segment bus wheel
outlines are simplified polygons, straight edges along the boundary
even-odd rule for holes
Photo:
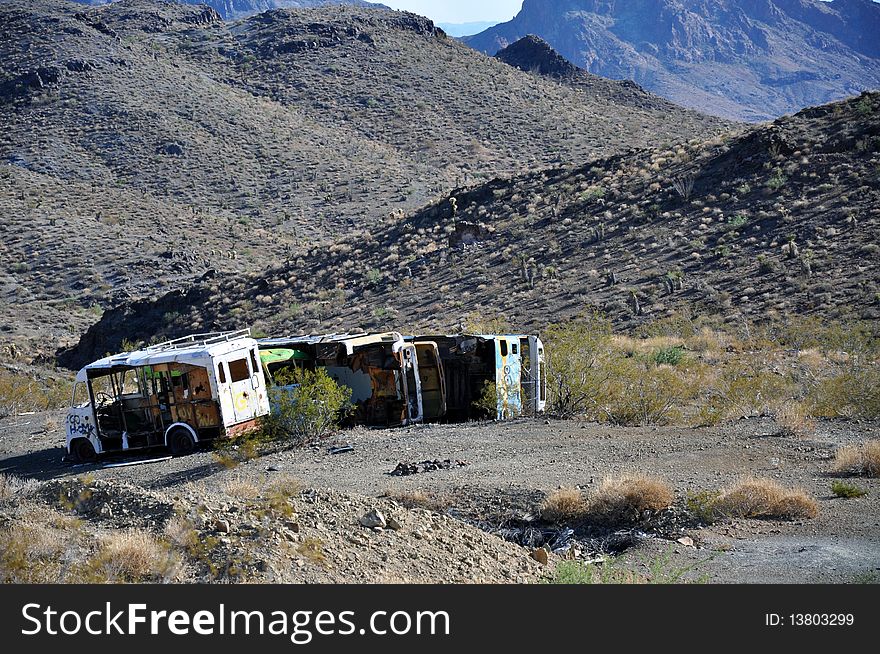
[[[168,442],[171,453],[175,456],[185,456],[195,452],[195,440],[188,430],[179,428],[172,431],[169,435]]]
[[[93,444],[87,439],[79,439],[74,442],[72,449],[72,454],[76,461],[83,463],[91,463],[97,461],[97,455]]]

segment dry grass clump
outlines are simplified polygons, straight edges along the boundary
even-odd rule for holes
[[[94,543],[81,528],[83,523],[77,518],[66,516],[42,506],[27,506],[0,530],[0,583],[74,583],[81,581],[76,563],[84,560]]]
[[[838,474],[859,475],[874,477],[880,476],[880,440],[875,439],[858,446],[847,446],[839,448],[836,453],[833,470]]]
[[[174,515],[166,524],[164,531],[164,538],[174,546],[183,549],[189,547],[198,536],[193,524],[191,520],[185,516],[181,515]]]
[[[249,500],[256,498],[260,492],[259,488],[255,485],[251,483],[238,478],[224,480],[222,490],[227,496],[240,499]]]
[[[301,556],[315,565],[325,566],[327,562],[326,555],[324,551],[324,544],[322,540],[310,537],[305,539],[298,547],[297,551]]]
[[[717,513],[726,517],[783,519],[788,520],[803,518],[814,518],[818,513],[818,505],[815,499],[803,490],[785,488],[774,480],[763,478],[751,478],[739,482],[735,487],[722,493],[714,504],[714,508]]]
[[[785,437],[800,438],[809,437],[815,433],[816,425],[815,420],[811,417],[808,409],[803,403],[797,402],[786,402],[779,407],[776,413],[776,422],[780,430],[780,435]]]
[[[160,542],[148,533],[137,530],[130,530],[119,532],[113,532],[103,537],[98,550],[85,565],[83,575],[86,580],[95,583],[151,583],[167,582],[173,580],[179,569],[179,560],[171,551],[167,544]]]
[[[444,513],[449,509],[452,504],[452,499],[447,495],[427,492],[420,489],[413,490],[388,491],[383,495],[393,501],[408,509],[422,509],[439,513]]]
[[[597,491],[588,501],[587,512],[590,519],[604,524],[616,524],[640,521],[645,512],[657,512],[668,508],[674,501],[673,491],[666,482],[656,478],[640,474],[628,474],[620,477],[604,480]]]
[[[547,495],[542,504],[540,510],[541,517],[548,522],[564,522],[583,518],[587,512],[588,504],[583,494],[576,488],[567,487],[558,489]]]
[[[4,473],[0,473],[0,500],[5,500],[25,492],[33,488],[37,485],[37,481],[30,479],[22,479],[12,475],[8,475]]]

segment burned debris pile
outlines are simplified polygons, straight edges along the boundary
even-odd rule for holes
[[[388,474],[392,476],[409,476],[417,474],[426,473],[442,470],[448,470],[468,466],[469,462],[458,460],[447,459],[443,460],[436,459],[434,460],[428,460],[416,463],[408,463],[400,462],[393,471]]]

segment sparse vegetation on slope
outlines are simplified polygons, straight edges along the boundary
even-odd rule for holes
[[[342,235],[355,241],[383,231],[410,212],[445,195],[448,189],[527,169],[535,169],[718,132],[726,123],[662,105],[628,105],[625,100],[580,94],[559,84],[522,73],[444,36],[428,20],[404,12],[346,7],[270,11],[236,23],[224,23],[213,9],[147,0],[127,0],[94,9],[56,0],[10,0],[1,4],[0,81],[0,191],[5,269],[0,269],[5,305],[17,307],[6,338],[35,341],[28,351],[48,354],[39,341],[72,339],[115,303],[156,295],[215,274],[240,278],[276,263],[295,263],[316,245],[328,250]]]
[[[577,168],[532,173],[453,193],[454,206],[447,198],[382,231],[360,233],[331,248],[315,247],[295,262],[273,265],[261,275],[245,279],[215,278],[187,292],[144,304],[131,304],[109,312],[81,342],[76,361],[117,348],[122,339],[188,333],[194,327],[231,327],[249,323],[272,333],[327,331],[396,326],[419,331],[455,329],[474,307],[507,320],[515,330],[533,330],[577,316],[588,306],[603,311],[617,326],[629,329],[687,312],[735,331],[744,324],[785,324],[798,315],[871,321],[880,317],[879,259],[871,255],[880,218],[880,94],[868,94],[850,101],[804,111],[734,138],[684,143],[669,150],[640,152],[599,161]],[[765,185],[779,166],[786,170],[787,184],[776,192]],[[674,189],[676,180],[693,175],[693,190],[687,200]],[[380,270],[381,282],[376,286],[365,279],[364,270]],[[377,306],[389,308],[382,316],[373,314]]]

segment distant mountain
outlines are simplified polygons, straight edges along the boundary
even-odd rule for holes
[[[312,8],[333,5],[345,5],[363,7],[377,6],[384,7],[364,0],[171,0],[182,4],[199,5],[206,5],[214,9],[224,19],[238,18],[252,15],[276,8]],[[120,0],[71,0],[78,3],[90,5],[106,5]],[[158,3],[165,0],[157,0]],[[475,34],[477,30],[469,34]]]
[[[647,89],[685,106],[733,119],[756,121],[791,113],[809,105],[817,105],[880,86],[880,4],[867,0],[662,0],[525,0],[522,10],[514,19],[463,40],[473,47],[491,55],[529,34],[541,36],[566,58],[590,72],[615,79],[631,79]]]
[[[593,74],[571,63],[552,48],[545,40],[533,35],[529,35],[504,48],[495,55],[496,59],[523,71],[552,79],[567,86],[584,91],[592,97],[612,98],[628,106],[641,106],[654,109],[664,106],[672,113],[680,111],[680,107],[669,101],[645,90],[630,80],[613,80]]]
[[[437,26],[444,30],[449,35],[458,38],[477,34],[497,24],[498,21],[490,21],[486,22],[450,23],[438,23]]]

